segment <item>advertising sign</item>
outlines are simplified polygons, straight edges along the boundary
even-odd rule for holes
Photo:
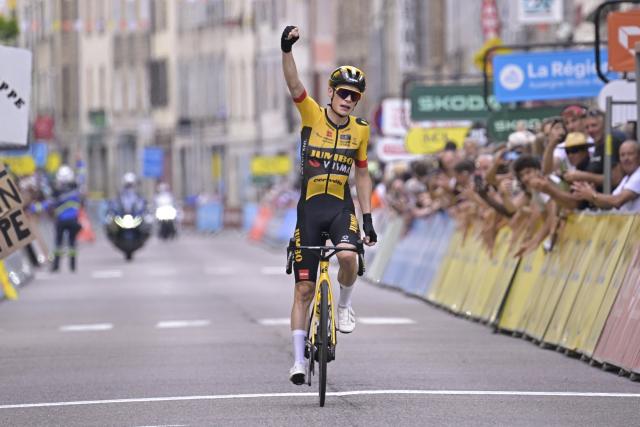
[[[563,18],[563,0],[518,0],[518,21],[522,24],[549,24],[562,22]]]
[[[386,162],[390,162],[398,160],[408,160],[415,159],[417,155],[408,152],[403,138],[391,137],[376,138],[375,148],[376,156],[380,161]]]
[[[634,49],[635,43],[640,42],[640,10],[635,9],[624,12],[613,12],[607,15],[608,47],[610,53],[609,60],[609,69],[622,72],[629,72],[635,70],[635,53]]]
[[[509,134],[515,131],[519,123],[522,121],[527,129],[536,129],[541,123],[546,118],[560,115],[562,108],[548,107],[542,108],[520,109],[505,112],[497,112],[491,115],[488,121],[487,126],[488,133],[492,140],[497,141],[507,141]]]
[[[251,161],[251,171],[253,176],[261,176],[284,175],[288,174],[292,169],[292,163],[290,157],[285,155],[278,155],[274,156],[255,156]]]
[[[0,231],[0,259],[3,259],[12,253],[23,247],[33,240],[36,237],[30,228],[26,215],[22,209],[23,200],[19,192],[18,186],[10,176],[5,167],[0,164]]]
[[[27,50],[0,46],[0,64],[4,64],[0,69],[0,146],[10,147],[21,146],[25,147],[28,143],[29,121],[29,107],[31,92],[31,85],[32,53]]]
[[[164,156],[164,152],[162,148],[156,147],[145,147],[143,153],[143,176],[149,178],[160,178],[163,176]]]
[[[471,120],[486,119],[489,114],[483,98],[483,87],[479,85],[452,85],[442,86],[418,85],[413,87],[410,94],[411,102],[411,121],[453,120]],[[500,106],[495,100],[493,96],[489,96],[489,101],[494,109],[499,110]]]
[[[403,101],[401,98],[387,98],[382,101],[381,128],[382,134],[386,136],[394,136],[401,137],[405,136],[407,132],[407,128],[405,124],[405,115],[408,122],[409,115],[410,103],[408,100]]]
[[[540,52],[500,55],[493,57],[494,77],[494,92],[496,99],[500,102],[509,102],[533,100],[563,99],[593,97],[597,95],[603,85],[597,74],[596,70],[593,50],[572,50],[568,51]],[[602,49],[601,53],[603,69],[606,69],[607,51]]]
[[[463,127],[461,128],[412,128],[406,136],[405,143],[407,151],[412,154],[432,154],[437,153],[443,150],[445,145],[449,141],[453,141],[461,148],[469,129]]]

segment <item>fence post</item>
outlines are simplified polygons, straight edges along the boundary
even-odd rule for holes
[[[604,168],[604,173],[603,194],[611,194],[611,167],[612,145],[612,122],[613,118],[612,113],[612,96],[606,96],[606,109],[605,132]]]

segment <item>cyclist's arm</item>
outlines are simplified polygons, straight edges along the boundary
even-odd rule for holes
[[[360,206],[361,212],[364,214],[371,212],[371,206],[372,184],[371,178],[367,166],[363,167],[356,167],[355,175],[357,196]]]
[[[299,99],[305,92],[305,88],[300,79],[298,73],[295,61],[292,52],[282,52],[282,61],[283,71],[286,83],[291,95],[295,99]]]

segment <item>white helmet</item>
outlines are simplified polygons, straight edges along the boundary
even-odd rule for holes
[[[73,182],[75,178],[75,175],[73,171],[70,167],[66,165],[62,165],[58,170],[56,174],[56,181],[61,184],[68,184]]]
[[[125,186],[131,186],[135,185],[137,180],[136,175],[132,172],[128,172],[123,175],[122,181],[122,185]]]

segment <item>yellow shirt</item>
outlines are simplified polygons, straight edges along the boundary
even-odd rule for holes
[[[321,194],[328,194],[344,200],[349,176],[353,164],[361,168],[367,167],[367,149],[370,133],[369,124],[364,120],[349,115],[347,123],[338,127],[329,120],[325,107],[320,107],[314,99],[307,95],[306,90],[300,97],[294,100],[302,118],[301,145],[302,200],[308,200],[312,197]],[[350,200],[350,196],[345,197]]]

